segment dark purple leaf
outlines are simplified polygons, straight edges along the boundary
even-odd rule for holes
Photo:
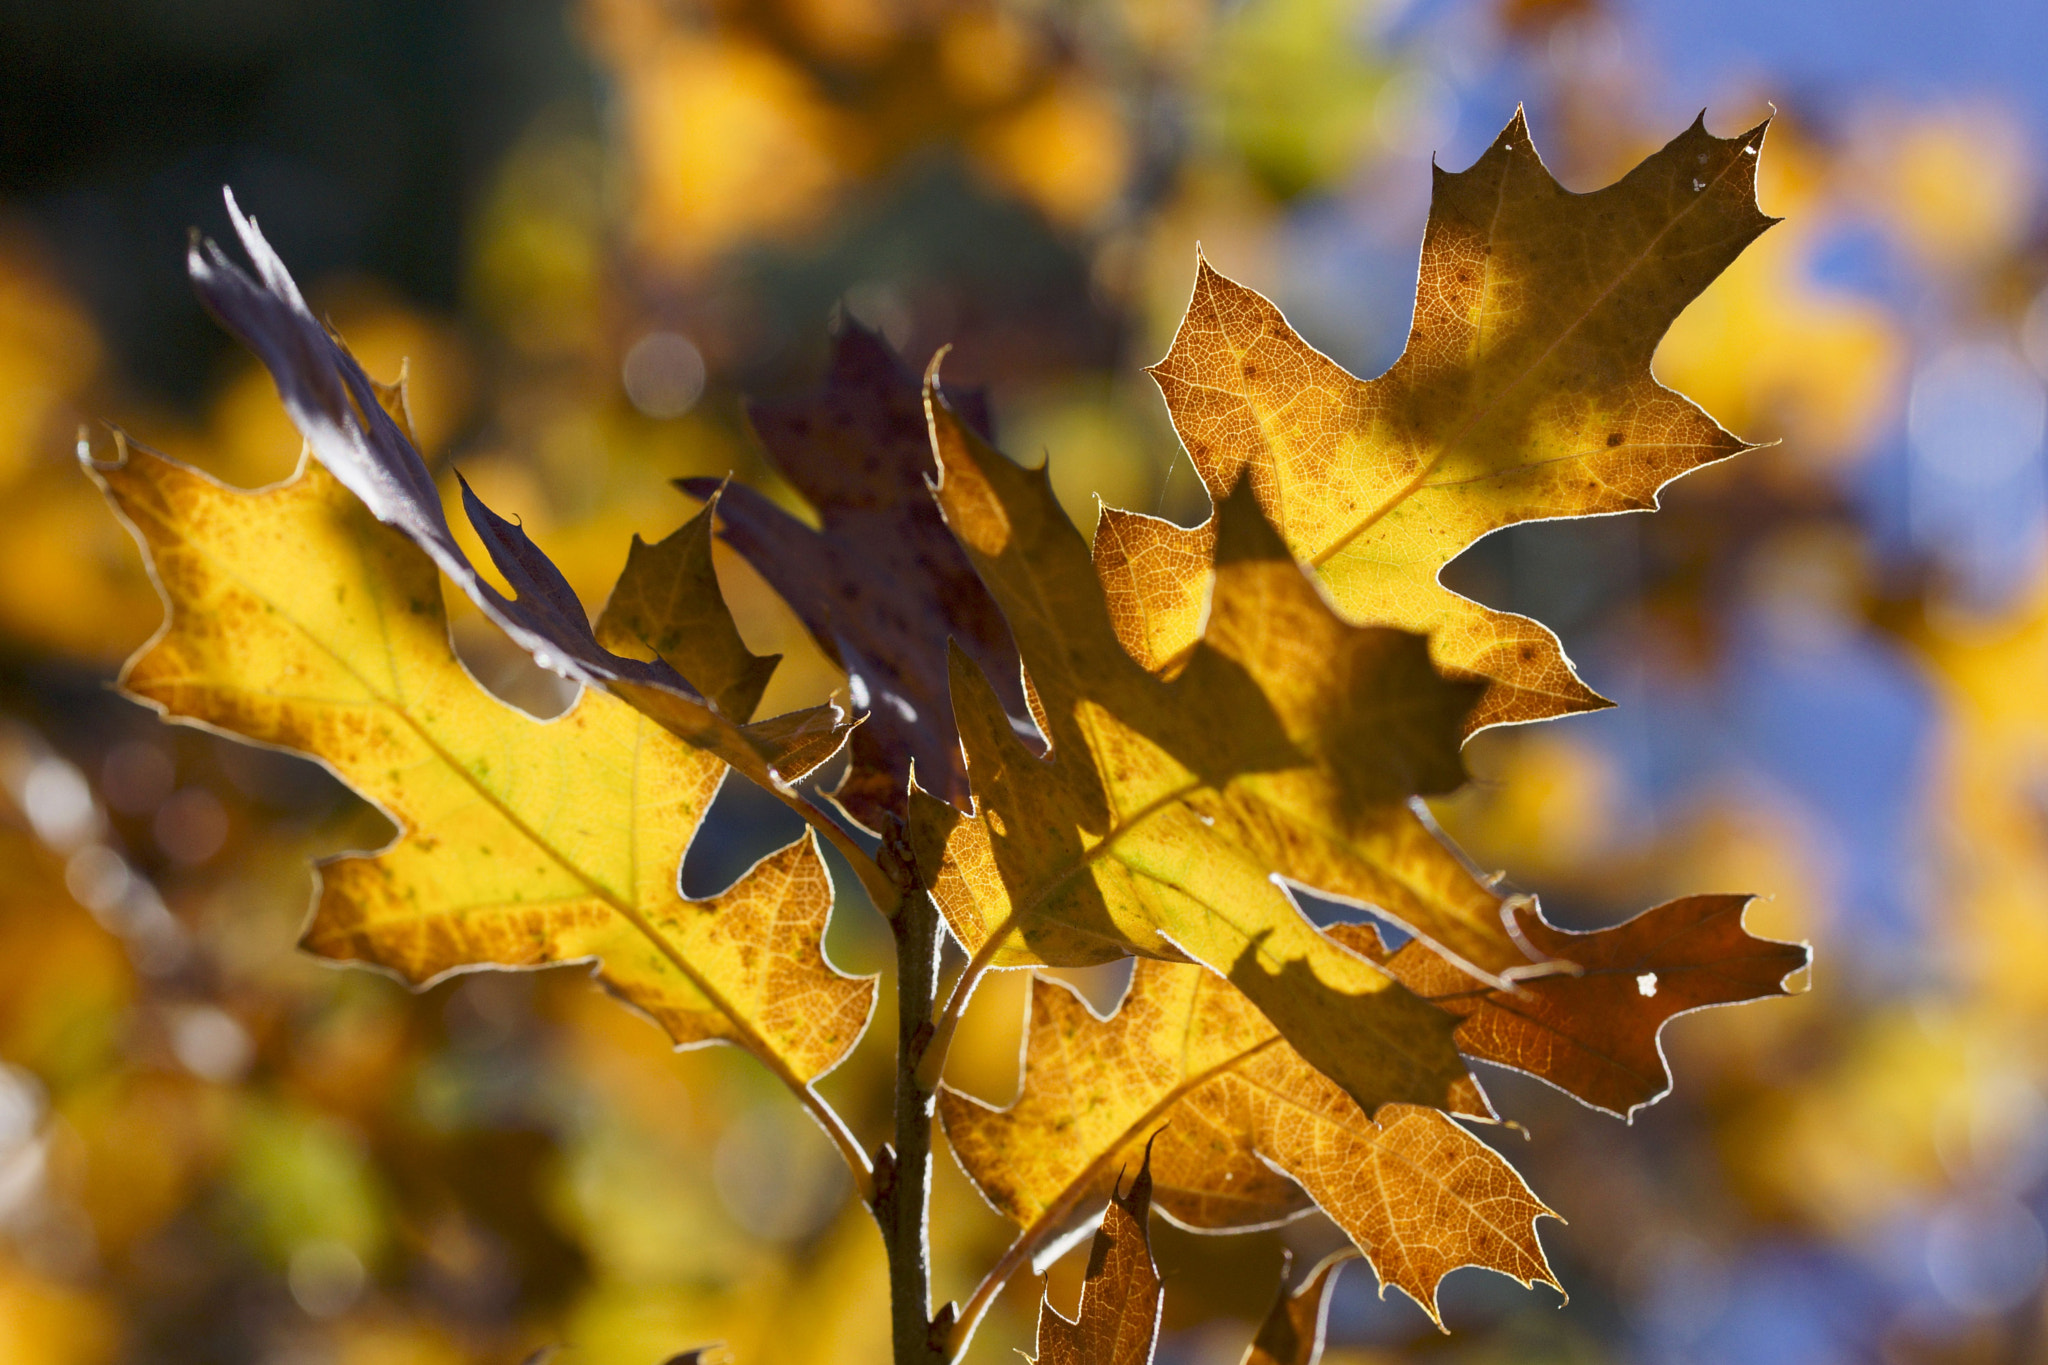
[[[749,561],[794,610],[820,646],[849,674],[853,705],[869,717],[849,742],[850,768],[833,796],[854,819],[879,830],[887,813],[903,813],[912,766],[922,787],[964,809],[969,789],[953,721],[947,678],[947,642],[953,639],[981,665],[1013,717],[1028,716],[1017,651],[1002,615],[939,514],[926,480],[935,472],[919,380],[878,337],[850,321],[840,333],[824,389],[798,399],[750,405],[750,417],[772,462],[816,509],[822,526],[814,531],[750,488],[727,487],[719,507],[722,538]],[[678,484],[695,497],[708,498],[721,486],[716,479],[685,479]],[[977,406],[968,414],[985,428],[987,419]]]

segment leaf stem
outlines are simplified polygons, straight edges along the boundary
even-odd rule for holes
[[[1043,1238],[1043,1228],[1035,1226],[1018,1235],[984,1276],[961,1307],[946,1344],[946,1358],[949,1363],[964,1355],[983,1316],[1017,1272],[1029,1262]]]
[[[808,1083],[794,1087],[794,1093],[805,1109],[824,1130],[847,1165],[859,1197],[865,1202],[872,1203],[876,1195],[876,1174],[871,1160],[842,1117]]]
[[[988,970],[1002,943],[1008,936],[1007,932],[997,932],[988,937],[956,979],[945,1006],[915,1062],[918,1082],[928,1091],[936,1091],[952,1039],[979,980]]]

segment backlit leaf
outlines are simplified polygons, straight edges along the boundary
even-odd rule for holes
[[[1140,669],[1119,646],[1084,542],[1058,506],[1044,472],[1018,469],[962,425],[934,395],[931,419],[942,468],[940,505],[1010,622],[1043,709],[1053,747],[1044,757],[1017,735],[981,674],[956,653],[952,690],[981,815],[959,819],[926,797],[914,807],[914,834],[951,927],[972,953],[996,965],[1086,965],[1134,954],[1203,962],[1245,991],[1306,1057],[1369,1109],[1396,1100],[1487,1112],[1437,1022],[1364,960],[1337,946],[1303,916],[1275,874],[1384,910],[1488,977],[1529,964],[1501,921],[1499,896],[1474,876],[1409,801],[1459,784],[1461,720],[1479,688],[1437,676],[1418,636],[1342,623],[1281,545],[1247,494],[1225,502],[1209,631],[1184,673],[1167,683]]]
[[[682,743],[624,702],[589,687],[562,717],[542,723],[483,692],[452,652],[435,564],[405,535],[378,522],[326,468],[308,461],[291,481],[256,493],[233,490],[169,459],[137,449],[94,472],[151,557],[170,612],[164,629],[123,671],[123,686],[169,715],[317,757],[401,827],[386,851],[327,862],[305,945],[324,957],[379,964],[418,986],[469,966],[522,967],[593,958],[606,985],[656,1018],[679,1046],[726,1040],[746,1047],[795,1087],[831,1068],[859,1038],[873,1003],[874,981],[841,975],[821,953],[832,886],[810,838],[770,855],[722,896],[696,903],[679,895],[679,863],[726,771],[718,758]]]
[[[464,481],[461,492],[466,512],[496,567],[515,592],[508,599],[480,575],[453,538],[431,475],[389,401],[389,391],[371,381],[342,344],[313,317],[281,260],[229,197],[230,213],[259,278],[250,278],[214,242],[194,243],[187,266],[202,299],[219,320],[256,353],[270,371],[287,410],[317,459],[381,521],[400,530],[542,666],[584,683],[609,687],[690,743],[711,751],[747,777],[778,791],[835,751],[814,742],[818,731],[836,729],[840,718],[829,706],[771,731],[743,728],[724,715],[664,659],[622,657],[601,645],[573,588],[519,526],[490,511]],[[722,602],[705,602],[698,611],[724,614]]]
[[[1246,475],[1295,556],[1314,566],[1347,619],[1428,633],[1439,666],[1490,682],[1469,727],[1535,720],[1608,704],[1580,681],[1547,627],[1461,598],[1437,582],[1440,569],[1482,535],[1521,521],[1654,509],[1658,489],[1681,474],[1748,448],[1689,401],[1656,383],[1649,360],[1672,319],[1772,221],[1756,206],[1755,172],[1764,126],[1721,140],[1697,123],[1614,185],[1586,195],[1565,191],[1540,162],[1519,111],[1495,143],[1465,172],[1437,171],[1410,340],[1402,357],[1380,378],[1362,382],[1305,343],[1270,302],[1200,262],[1190,307],[1167,357],[1152,370],[1193,464],[1218,502]],[[1136,514],[1105,512],[1097,553],[1121,634],[1137,658],[1166,669],[1195,643],[1201,625],[1201,584],[1185,570],[1214,540],[1214,522],[1191,529]]]
[[[1046,1301],[1041,1303],[1037,1337],[1036,1365],[1148,1365],[1153,1358],[1163,1298],[1163,1286],[1150,1252],[1148,1223],[1152,1182],[1148,1161],[1141,1157],[1138,1172],[1127,1192],[1113,1188],[1100,1230],[1095,1234],[1076,1319],[1069,1322]]]
[[[1342,942],[1380,961],[1414,991],[1460,1017],[1456,1043],[1464,1054],[1527,1072],[1600,1109],[1625,1116],[1667,1094],[1672,1082],[1658,1037],[1667,1020],[1692,1010],[1789,994],[1783,982],[1810,961],[1807,946],[1758,938],[1742,928],[1743,914],[1753,896],[1697,895],[1667,902],[1612,928],[1582,933],[1555,928],[1534,907],[1516,906],[1520,930],[1539,950],[1580,970],[1520,982],[1510,991],[1487,987],[1450,967],[1421,945],[1412,943],[1389,955],[1369,925],[1342,926],[1330,932]]]
[[[946,650],[950,638],[983,667],[1011,715],[1028,716],[1015,647],[1001,614],[940,517],[930,492],[931,455],[919,383],[877,335],[849,322],[838,335],[827,384],[813,396],[751,405],[748,413],[771,460],[818,512],[821,527],[814,531],[749,487],[727,486],[718,501],[722,537],[748,560],[800,617],[818,644],[850,674],[854,705],[869,715],[849,742],[849,768],[833,796],[857,821],[879,831],[886,813],[903,814],[912,762],[923,789],[965,809],[969,793],[947,689]],[[700,498],[719,492],[717,479],[681,480],[682,488]]]
[[[1435,1287],[1451,1269],[1476,1264],[1521,1280],[1555,1284],[1532,1225],[1549,1212],[1503,1159],[1442,1114],[1421,1106],[1389,1105],[1372,1117],[1300,1055],[1240,993],[1201,967],[1139,960],[1125,1002],[1109,1019],[1098,1018],[1070,987],[1046,977],[1033,981],[1023,1090],[1013,1107],[999,1112],[954,1090],[942,1091],[939,1113],[962,1165],[996,1207],[1039,1238],[1064,1228],[1103,1199],[1117,1171],[1128,1166],[1151,1136],[1156,1201],[1163,1212],[1186,1226],[1214,1231],[1263,1227],[1319,1206],[1351,1236],[1386,1284],[1400,1287],[1435,1316]]]

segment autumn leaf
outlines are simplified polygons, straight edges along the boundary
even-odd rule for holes
[[[1263,1322],[1241,1365],[1316,1365],[1321,1357],[1330,1290],[1334,1287],[1337,1273],[1355,1253],[1347,1249],[1331,1254],[1315,1267],[1299,1288],[1290,1293],[1285,1282],[1290,1253],[1283,1260],[1282,1284],[1274,1305]]]
[[[1161,1211],[1187,1227],[1214,1231],[1262,1228],[1320,1206],[1369,1258],[1384,1284],[1400,1288],[1436,1317],[1435,1293],[1445,1273],[1473,1264],[1531,1283],[1556,1283],[1534,1232],[1534,1219],[1551,1214],[1503,1159],[1440,1112],[1420,1106],[1390,1104],[1373,1117],[1301,1056],[1239,992],[1204,968],[1140,959],[1122,1007],[1103,1020],[1067,984],[1041,976],[1032,983],[1022,1092],[1010,1109],[998,1111],[951,1088],[941,1092],[939,1110],[948,1139],[963,1167],[994,1206],[1026,1229],[1012,1255],[1025,1256],[1102,1200],[1116,1171],[1130,1163],[1151,1135],[1155,1196]]]
[[[1749,895],[1698,895],[1667,902],[1612,928],[1580,933],[1555,928],[1532,906],[1516,906],[1520,930],[1539,950],[1579,970],[1520,982],[1511,991],[1486,987],[1445,964],[1424,946],[1412,942],[1389,954],[1370,925],[1343,926],[1331,931],[1340,941],[1380,962],[1414,991],[1461,1018],[1455,1039],[1463,1054],[1531,1073],[1596,1108],[1625,1117],[1669,1092],[1671,1079],[1658,1037],[1669,1019],[1697,1009],[1790,994],[1783,983],[1810,962],[1808,946],[1758,938],[1742,928]]]
[[[1094,1236],[1076,1319],[1068,1321],[1044,1299],[1038,1320],[1036,1365],[1149,1365],[1153,1357],[1163,1299],[1163,1287],[1150,1252],[1148,1223],[1152,1183],[1148,1161],[1142,1160],[1127,1192],[1113,1188],[1100,1230]]]
[[[489,695],[468,674],[452,651],[435,563],[406,536],[382,524],[324,467],[306,461],[292,481],[256,493],[231,489],[184,465],[138,448],[120,462],[91,469],[150,557],[169,610],[165,627],[123,670],[122,686],[168,716],[314,756],[398,823],[399,837],[377,855],[347,855],[325,864],[305,946],[322,957],[377,964],[419,987],[468,966],[524,967],[594,959],[603,983],[656,1019],[680,1047],[724,1040],[747,1048],[799,1092],[844,1056],[862,1033],[876,994],[874,980],[846,977],[824,959],[821,941],[832,899],[830,879],[811,837],[768,856],[724,894],[696,903],[678,892],[680,862],[726,771],[719,758],[681,742],[622,701],[589,687],[562,717],[542,723]]]
[[[344,346],[312,316],[285,266],[230,195],[227,203],[239,237],[258,274],[252,279],[212,241],[193,244],[187,266],[202,300],[220,321],[259,356],[272,376],[287,410],[315,457],[381,521],[401,531],[541,665],[584,684],[608,687],[689,743],[719,755],[729,766],[796,805],[787,787],[836,752],[845,731],[835,707],[814,708],[767,725],[745,726],[722,712],[660,655],[650,660],[620,655],[602,646],[569,582],[518,525],[489,510],[464,481],[460,490],[466,513],[496,567],[515,593],[508,599],[480,575],[453,538],[430,473],[394,410],[391,390],[370,380]],[[738,639],[722,600],[712,596],[687,608],[702,620],[717,620]],[[751,666],[730,658],[718,670],[722,687]],[[890,893],[854,858],[872,892]]]
[[[1313,565],[1346,619],[1428,633],[1439,666],[1489,681],[1468,728],[1535,720],[1608,705],[1578,679],[1554,635],[1536,621],[1477,605],[1440,585],[1438,572],[1476,539],[1514,522],[1655,509],[1658,489],[1681,474],[1749,448],[1650,373],[1656,343],[1683,307],[1772,222],[1756,205],[1755,174],[1764,125],[1727,140],[1707,134],[1703,119],[1613,185],[1586,195],[1565,191],[1540,162],[1519,111],[1493,145],[1465,172],[1436,171],[1411,334],[1404,355],[1380,378],[1363,382],[1306,344],[1269,301],[1200,262],[1191,304],[1167,357],[1152,370],[1193,464],[1218,502],[1245,476],[1296,557]],[[1136,658],[1168,672],[1199,637],[1203,589],[1188,566],[1206,558],[1215,522],[1191,529],[1134,513],[1104,512],[1095,552],[1121,634]]]
[[[285,266],[229,194],[229,212],[259,278],[247,275],[212,241],[193,243],[187,268],[206,307],[261,358],[310,451],[382,521],[404,533],[537,663],[575,681],[608,689],[686,742],[713,754],[797,812],[847,859],[875,906],[892,914],[900,892],[855,842],[792,787],[838,752],[851,728],[831,703],[744,726],[701,693],[663,656],[646,659],[613,652],[600,642],[579,599],[559,570],[517,524],[493,513],[464,481],[460,491],[467,517],[514,596],[507,598],[479,574],[452,536],[433,481],[403,421],[402,393],[371,381],[342,344],[311,315]],[[718,629],[676,657],[713,665],[715,688],[738,706],[760,664],[743,650],[723,599],[714,595],[697,602],[668,604]],[[675,582],[673,591],[716,589],[715,579],[701,577]]]
[[[1165,682],[1140,669],[1119,646],[1083,540],[1060,509],[1044,472],[1017,468],[958,421],[933,390],[932,429],[942,468],[940,506],[1009,620],[1045,714],[1052,751],[1044,756],[1017,735],[981,673],[956,652],[952,690],[980,815],[965,819],[928,797],[913,803],[913,839],[952,929],[981,965],[1084,965],[1136,954],[1203,962],[1247,993],[1300,1051],[1369,1110],[1395,1100],[1487,1113],[1441,1025],[1363,959],[1335,945],[1304,917],[1276,875],[1382,910],[1490,980],[1530,965],[1502,922],[1500,897],[1474,875],[1409,802],[1460,783],[1460,722],[1479,688],[1436,675],[1419,636],[1342,623],[1288,554],[1247,494],[1224,503],[1208,632],[1182,675]]]
[[[838,335],[826,387],[811,396],[749,406],[749,416],[771,460],[816,510],[821,525],[814,531],[750,488],[699,478],[678,483],[700,499],[720,495],[721,535],[779,592],[824,651],[848,672],[855,706],[869,714],[849,742],[849,768],[832,796],[859,823],[879,831],[887,814],[903,815],[912,763],[923,788],[964,810],[969,789],[947,691],[946,650],[950,638],[988,674],[1010,715],[1028,718],[1016,650],[1004,619],[940,517],[928,486],[931,455],[919,382],[878,336],[848,321]]]
[[[710,541],[714,507],[710,505],[667,537],[650,546],[635,534],[625,568],[594,628],[601,647],[620,655],[639,645],[702,688],[721,714],[743,723],[751,718],[781,656],[755,656],[746,648],[720,592],[713,566]]]

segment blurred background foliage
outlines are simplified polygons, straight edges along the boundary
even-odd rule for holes
[[[1388,364],[1405,335],[1432,157],[1463,166],[1525,100],[1539,146],[1567,186],[1605,184],[1705,107],[1720,132],[1779,108],[1762,163],[1762,204],[1785,218],[1686,314],[1658,354],[1658,374],[1747,438],[1778,442],[1672,488],[1661,515],[1514,528],[1452,566],[1460,590],[1547,621],[1618,710],[1478,740],[1475,784],[1442,812],[1477,854],[1583,927],[1688,891],[1762,891],[1751,927],[1818,946],[1810,995],[1671,1028],[1679,1092],[1624,1128],[1510,1075],[1488,1080],[1534,1136],[1492,1132],[1571,1226],[1545,1225],[1571,1307],[1472,1271],[1446,1285],[1447,1338],[1353,1267],[1333,1306],[1331,1362],[1990,1362],[2047,1360],[2048,1024],[2048,222],[2041,213],[2048,18],[1992,3],[1691,7],[1669,0],[494,0],[0,3],[0,1263],[0,1359],[65,1364],[433,1365],[513,1361],[557,1343],[564,1362],[640,1362],[719,1336],[749,1365],[886,1357],[880,1246],[808,1120],[736,1053],[681,1054],[570,971],[458,978],[422,994],[295,956],[311,855],[381,844],[390,827],[312,765],[159,724],[106,685],[161,615],[136,550],[73,465],[74,432],[104,420],[244,486],[285,477],[299,449],[264,377],[203,318],[181,274],[186,229],[224,230],[218,187],[230,182],[373,373],[408,372],[427,454],[527,525],[595,605],[636,533],[663,534],[691,510],[667,479],[733,472],[787,500],[747,435],[740,401],[814,383],[835,315],[877,327],[916,364],[951,342],[950,378],[989,386],[1006,449],[1051,460],[1056,488],[1084,529],[1103,500],[1193,518],[1202,498],[1145,376],[1185,305],[1198,240],[1219,268],[1275,297],[1310,340],[1362,375]],[[1287,1245],[1310,1256],[1334,1239],[1320,1219],[1223,1241],[1159,1229],[1171,1365],[1234,1363]],[[719,565],[752,645],[788,654],[768,705],[811,703],[841,680],[737,559]],[[684,869],[688,890],[712,891],[792,832],[772,805],[731,790]],[[938,1292],[963,1294],[1007,1233],[942,1158],[934,1235]],[[1013,1094],[1022,981],[981,992],[951,1074],[995,1102]],[[456,630],[480,679],[541,714],[565,698],[472,614]],[[886,1026],[825,1087],[869,1138],[880,1137]],[[855,971],[884,967],[883,932],[853,891],[834,922],[833,952]],[[1000,1302],[971,1359],[996,1363],[1028,1343],[1035,1281]],[[1054,1301],[1072,1308],[1080,1262],[1052,1271]]]

